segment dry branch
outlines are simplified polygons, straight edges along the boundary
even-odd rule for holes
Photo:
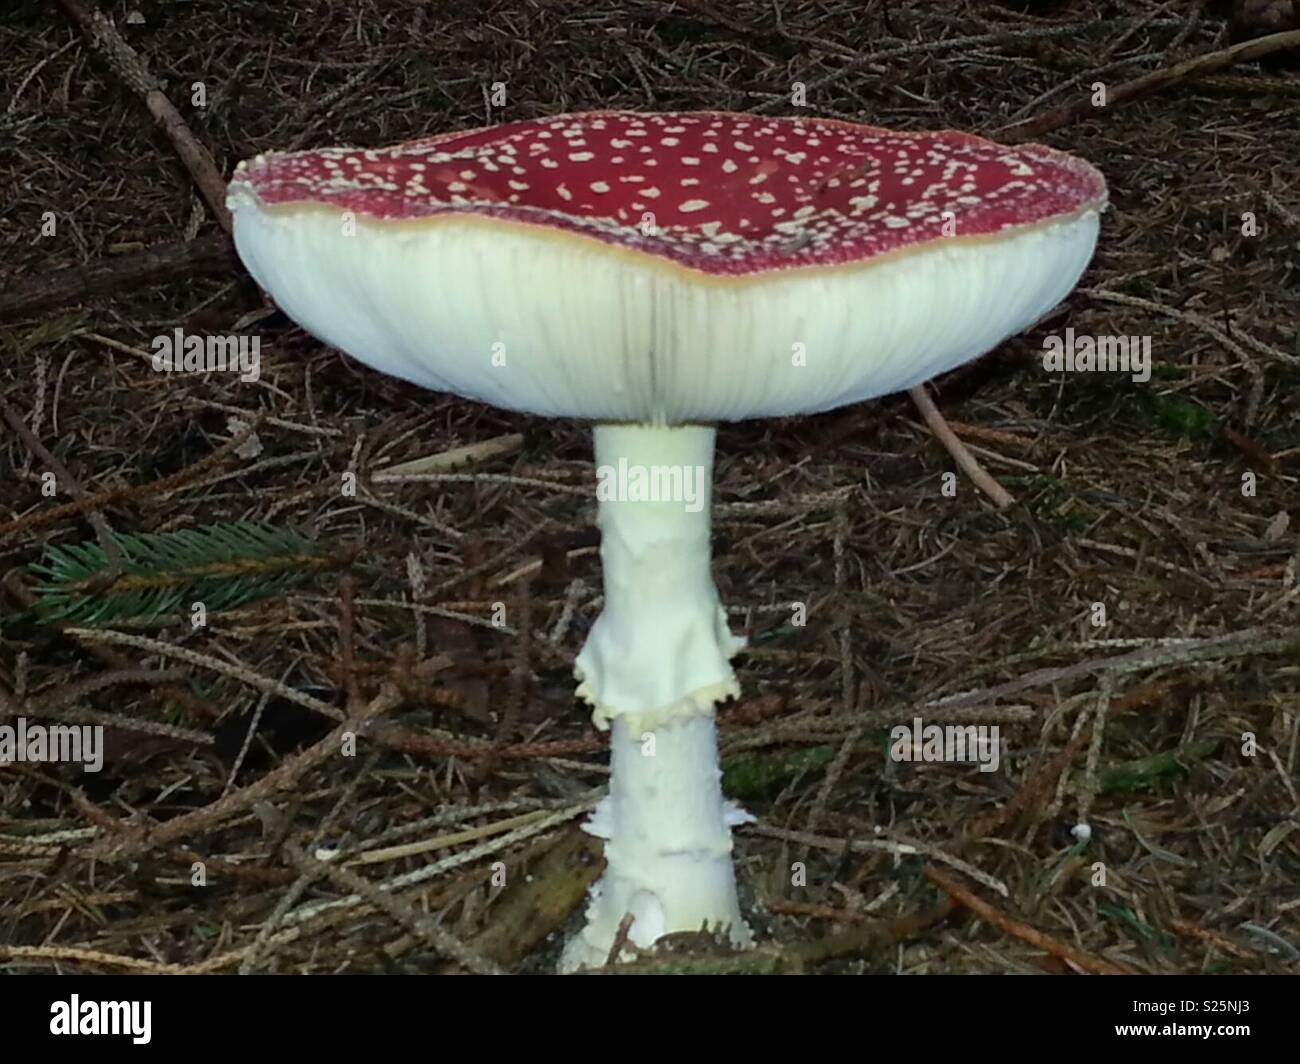
[[[1015,500],[979,463],[948,425],[926,391],[923,383],[912,388],[909,392],[927,426],[976,486],[988,496],[999,509],[1004,509],[1014,504]]]
[[[137,94],[166,134],[211,209],[216,220],[228,234],[231,230],[231,217],[225,205],[226,183],[208,152],[197,140],[150,72],[142,57],[124,41],[111,22],[100,11],[88,9],[77,0],[57,0],[65,13],[78,25],[96,51],[107,63],[117,76]]]
[[[1211,74],[1227,67],[1300,45],[1300,30],[1269,35],[1196,57],[1163,69],[1157,70],[1108,89],[1106,95],[1106,108],[1132,101],[1200,76]],[[1104,110],[1093,105],[1090,98],[1085,98],[1049,111],[998,131],[997,138],[1010,143],[1020,142],[1063,127],[1090,115],[1099,115]]]
[[[1066,961],[1091,974],[1120,975],[1138,974],[1132,969],[1089,954],[1001,912],[934,866],[926,866],[925,875],[955,900],[968,908],[980,918],[1009,934]]]
[[[203,807],[170,820],[147,831],[123,823],[119,836],[103,839],[88,849],[86,856],[120,860],[138,856],[154,848],[171,845],[198,831],[209,830],[228,817],[248,810],[264,798],[298,783],[306,773],[340,751],[345,733],[363,731],[365,724],[400,704],[403,699],[397,688],[389,683],[356,717],[347,719],[307,750],[285,759],[278,767],[247,786],[214,801]]]
[[[225,273],[238,267],[238,259],[229,235],[214,232],[190,242],[169,243],[128,255],[113,256],[82,266],[67,267],[20,281],[11,278],[0,295],[0,320],[16,319],[96,296],[128,291],[138,285]]]

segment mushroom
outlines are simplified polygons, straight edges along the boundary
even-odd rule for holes
[[[610,111],[559,116],[431,137],[381,149],[337,148],[260,156],[239,166],[228,191],[237,250],[252,275],[290,317],[328,343],[378,370],[421,385],[516,411],[594,420],[604,604],[575,663],[579,693],[611,736],[611,786],[586,829],[605,840],[606,870],[593,889],[585,928],[565,947],[562,969],[602,964],[631,913],[626,942],[647,948],[665,934],[709,928],[743,947],[753,940],[738,907],[731,828],[748,818],[722,796],[714,706],[740,692],[730,661],[744,642],[731,633],[710,572],[710,486],[716,422],[820,412],[911,387],[977,357],[1037,319],[1070,292],[1092,256],[1107,192],[1102,174],[1078,158],[1036,144],[1008,147],[960,132],[900,132],[812,117],[774,118],[715,112],[642,114]]]

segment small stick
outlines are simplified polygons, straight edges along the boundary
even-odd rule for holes
[[[480,955],[437,923],[434,919],[350,870],[323,862],[291,845],[286,847],[287,856],[303,874],[326,877],[341,888],[359,896],[372,906],[388,915],[395,923],[437,951],[453,959],[475,974],[486,975],[505,974],[498,965]]]
[[[339,584],[339,656],[347,702],[348,712],[355,715],[362,703],[356,671],[354,627],[354,601],[355,582],[348,572],[341,577]]]
[[[1204,661],[1219,661],[1287,651],[1300,642],[1300,633],[1286,630],[1275,631],[1258,627],[1206,638],[1183,640],[1168,646],[1140,647],[1130,652],[1105,658],[1085,660],[1068,666],[1038,669],[990,688],[956,693],[923,702],[919,708],[929,711],[937,710],[949,711],[963,706],[982,705],[1022,691],[1048,685],[1061,684],[1094,674],[1124,675],[1170,665],[1181,666]]]
[[[250,785],[144,831],[124,823],[118,838],[101,839],[83,852],[83,856],[112,860],[125,860],[137,857],[153,849],[178,843],[193,833],[212,829],[231,816],[248,811],[257,803],[281,790],[295,786],[308,771],[323,763],[340,749],[344,733],[360,731],[371,721],[403,703],[402,697],[394,685],[386,683],[373,700],[362,708],[357,717],[343,720],[336,728],[312,746],[283,760],[279,766]]]
[[[924,383],[911,388],[909,393],[929,429],[944,446],[973,483],[990,498],[999,509],[1004,509],[1016,503],[1014,497],[988,474],[951,429],[927,393]]]
[[[929,911],[888,919],[875,919],[822,939],[788,946],[783,952],[796,971],[838,957],[852,955],[866,956],[879,955],[889,948],[910,939],[934,925],[948,918],[957,907],[957,903],[947,896],[942,903]]]
[[[43,510],[34,510],[19,518],[0,524],[0,538],[16,532],[26,532],[120,502],[138,501],[146,497],[186,486],[201,473],[222,461],[252,436],[261,423],[262,415],[257,414],[252,423],[204,457],[187,467],[149,484],[108,489],[96,495]]]
[[[1239,945],[1223,934],[1211,929],[1203,928],[1189,920],[1181,918],[1174,918],[1169,921],[1170,928],[1179,934],[1196,939],[1237,959],[1252,960],[1256,958],[1256,953]]]
[[[0,320],[18,318],[96,296],[130,289],[139,284],[179,280],[191,277],[230,272],[239,263],[230,237],[224,233],[212,233],[188,243],[182,242],[163,244],[129,255],[109,256],[86,265],[66,267],[21,281],[12,276],[5,278],[0,299]]]
[[[524,434],[515,433],[501,436],[472,444],[455,448],[374,471],[378,474],[395,475],[441,472],[474,464],[493,458],[506,456],[518,452],[524,445]]]
[[[605,967],[611,967],[617,964],[622,952],[626,946],[635,917],[629,912],[624,914],[618,926],[605,963]]]
[[[873,918],[867,914],[834,907],[830,905],[800,902],[778,897],[765,899],[764,906],[769,912],[777,914],[808,917],[845,924],[870,922]]]
[[[928,865],[924,870],[925,875],[955,900],[968,908],[977,916],[1014,937],[1046,951],[1092,974],[1121,975],[1138,974],[1131,969],[1083,952],[1031,926],[1016,920],[1001,912],[934,866]]]
[[[206,149],[196,139],[179,113],[161,90],[159,83],[150,73],[142,57],[123,39],[109,20],[100,11],[88,9],[78,0],[57,0],[68,17],[75,22],[116,75],[138,95],[167,136],[213,213],[215,220],[228,234],[231,230],[231,217],[225,206],[226,183]]]
[[[985,427],[951,419],[946,419],[949,426],[959,437],[965,437],[993,444],[1025,448],[1033,446],[1034,440],[1015,433]]]
[[[77,947],[47,946],[20,946],[0,945],[0,960],[13,961],[45,961],[119,968],[141,973],[178,975],[191,974],[213,970],[201,964],[193,967],[107,953],[101,951]]]
[[[1240,62],[1253,60],[1277,51],[1300,46],[1300,29],[1269,35],[1201,55],[1122,83],[1107,92],[1107,107],[1128,102],[1205,74],[1210,74]],[[1020,142],[1063,127],[1091,113],[1099,111],[1088,98],[1075,101],[997,131],[997,138],[1007,143]]]
[[[92,498],[73,475],[40,441],[23,420],[4,400],[0,398],[0,413],[28,447],[46,466],[75,500],[85,503]],[[118,578],[122,572],[122,555],[116,539],[100,507],[89,508],[87,516],[108,564],[107,569],[95,576],[91,582],[91,590],[103,588]]]

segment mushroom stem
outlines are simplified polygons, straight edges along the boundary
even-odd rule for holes
[[[731,859],[731,826],[746,817],[722,798],[714,716],[714,703],[740,692],[728,659],[744,644],[730,633],[710,571],[710,500],[715,429],[711,428],[602,425],[594,430],[605,603],[575,664],[580,696],[593,704],[597,727],[611,727],[611,788],[585,829],[605,840],[606,871],[593,890],[586,929],[566,947],[562,969],[604,964],[625,913],[634,915],[629,941],[643,948],[671,932],[726,928],[734,943],[746,946],[751,937],[740,916]]]
[[[633,425],[598,425],[594,432],[604,605],[576,662],[580,695],[595,706],[595,722],[603,729],[613,717],[624,714],[655,717],[710,709],[715,701],[740,693],[729,660],[744,642],[731,636],[711,574],[711,486],[715,428],[702,426],[656,427]]]

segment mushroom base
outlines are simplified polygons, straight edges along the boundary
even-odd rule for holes
[[[711,709],[702,714],[676,717],[647,732],[633,729],[626,718],[615,718],[611,731],[611,788],[584,829],[605,840],[606,871],[592,890],[585,929],[567,944],[559,966],[561,971],[605,965],[625,914],[633,915],[627,942],[647,948],[666,933],[689,931],[724,931],[735,946],[748,947],[753,939],[740,914],[732,858],[731,826],[753,819],[722,798],[714,717]]]

